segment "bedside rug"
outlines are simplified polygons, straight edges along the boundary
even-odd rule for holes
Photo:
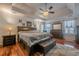
[[[46,55],[47,56],[79,56],[79,50],[70,45],[65,44],[63,45],[59,44],[55,44],[57,45],[49,51]]]

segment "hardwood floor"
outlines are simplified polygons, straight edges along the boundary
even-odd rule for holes
[[[19,44],[18,42],[17,44],[5,47],[0,48],[0,56],[28,56],[28,52],[23,49]]]
[[[22,48],[23,47],[18,44],[20,43],[17,43],[14,45],[4,47],[0,47],[0,56],[28,56],[28,51],[26,49],[26,51]],[[59,43],[62,44],[66,42],[62,40],[57,40],[56,44],[57,43]],[[75,45],[75,49],[76,48],[79,48],[79,45]],[[67,42],[67,44],[68,44],[68,43]],[[78,47],[76,47],[76,46],[77,46]]]

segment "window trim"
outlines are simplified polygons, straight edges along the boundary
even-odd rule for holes
[[[64,34],[73,34],[75,33],[75,20],[65,20],[64,23]],[[70,27],[65,27],[69,25],[68,24],[67,22],[71,21],[74,21],[74,23],[71,23],[72,25],[72,27],[68,26]],[[70,28],[73,28],[73,33],[70,33],[71,29],[70,31]],[[66,29],[68,29],[68,32],[66,33]],[[74,27],[73,25],[74,24]]]

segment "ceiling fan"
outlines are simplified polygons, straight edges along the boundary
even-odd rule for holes
[[[40,13],[44,16],[48,16],[50,14],[54,14],[56,12],[52,11],[53,7],[54,6],[50,6],[48,9],[47,4],[46,2],[45,4],[45,9],[40,8],[39,7],[40,11],[43,11]]]

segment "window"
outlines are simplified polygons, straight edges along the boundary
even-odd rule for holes
[[[66,20],[68,21],[64,21],[65,33],[66,34],[74,34],[75,26],[75,21],[73,20]]]
[[[52,24],[48,22],[43,22],[45,23],[41,24],[41,31],[44,32],[50,32],[51,28],[52,28]]]
[[[44,26],[44,30],[42,31],[50,32],[51,28],[51,24],[49,23],[45,23]]]

